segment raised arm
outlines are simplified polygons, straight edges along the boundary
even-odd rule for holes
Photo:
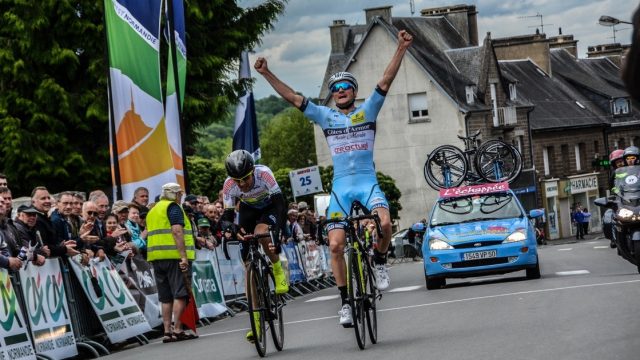
[[[398,46],[390,62],[387,66],[382,77],[378,83],[378,86],[382,91],[387,92],[396,76],[400,66],[403,58],[408,48],[412,44],[413,38],[406,30],[401,30],[398,34]]]
[[[299,95],[291,88],[283,82],[272,73],[268,67],[266,59],[262,57],[258,57],[254,65],[254,67],[270,84],[278,94],[288,102],[297,108],[300,108],[304,100],[303,96]]]

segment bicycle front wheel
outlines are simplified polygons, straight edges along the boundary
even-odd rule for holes
[[[425,163],[423,171],[425,179],[432,188],[437,190],[444,188],[456,187],[460,185],[466,177],[468,170],[468,166],[463,152],[455,146],[451,145],[442,145],[433,150],[429,155]]]
[[[347,271],[347,285],[349,298],[349,302],[352,312],[353,325],[358,346],[362,351],[364,349],[366,344],[365,323],[365,313],[363,297],[364,290],[362,278],[361,263],[359,262],[357,252],[352,248],[347,251],[347,261],[346,265]]]
[[[268,295],[269,313],[268,320],[272,336],[273,344],[278,351],[282,351],[284,343],[284,329],[283,312],[284,300],[281,295],[277,295],[275,292],[275,281],[273,273],[269,271],[269,278],[272,284],[274,284],[274,290],[270,290],[268,281],[266,284],[266,290]]]
[[[248,313],[252,331],[253,333],[254,344],[259,355],[263,358],[266,354],[266,347],[267,343],[266,338],[265,318],[267,306],[266,302],[267,294],[265,294],[262,277],[255,265],[249,266],[247,277],[247,285],[249,288],[247,292],[248,300]]]
[[[475,166],[478,173],[486,181],[495,183],[500,182],[510,182],[516,179],[520,174],[522,170],[522,159],[519,151],[509,144],[499,140],[490,140],[481,145],[478,151],[475,161]]]
[[[365,262],[362,266],[367,289],[365,306],[366,314],[367,328],[372,345],[377,343],[377,312],[376,308],[377,294],[377,289],[375,283],[375,277],[372,269],[370,265]]]

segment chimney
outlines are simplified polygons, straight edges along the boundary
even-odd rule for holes
[[[369,8],[365,9],[366,25],[368,25],[372,22],[375,17],[380,17],[389,24],[391,24],[392,11],[391,13],[392,6],[383,6],[381,7]]]
[[[588,46],[587,57],[588,58],[603,57],[607,58],[620,67],[622,67],[622,59],[625,55],[625,53],[632,46],[629,44],[611,43],[609,44],[604,44],[592,46]]]
[[[446,18],[466,41],[469,46],[478,46],[479,43],[478,36],[477,13],[475,5],[455,5],[451,6],[433,8],[429,8],[421,10],[421,15],[425,17],[435,17],[442,16]]]
[[[577,53],[577,44],[578,40],[574,40],[574,35],[562,35],[561,27],[559,30],[560,35],[549,38],[549,45],[550,49],[563,48],[567,50],[570,54],[577,58],[578,54]]]
[[[349,27],[346,25],[345,20],[333,20],[333,23],[330,27],[331,50],[331,54],[342,54],[344,53]]]
[[[550,54],[550,45],[545,34],[535,34],[531,35],[517,36],[496,39],[492,40],[497,59],[500,60],[513,60],[530,59],[539,67],[544,71],[551,76]]]

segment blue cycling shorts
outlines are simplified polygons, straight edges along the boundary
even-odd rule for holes
[[[359,175],[354,175],[344,176],[334,180],[331,195],[329,206],[327,210],[327,219],[344,217],[348,215],[353,201],[357,200],[371,211],[378,208],[384,208],[388,209],[389,205],[386,198],[377,181],[375,174],[371,175]],[[332,230],[336,228],[344,228],[345,225],[333,223],[328,225],[327,230]]]

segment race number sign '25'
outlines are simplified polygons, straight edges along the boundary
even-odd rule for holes
[[[34,347],[33,348],[26,324],[22,316],[22,312],[18,303],[16,294],[12,286],[11,279],[8,273],[5,269],[0,269],[0,359],[36,359]]]
[[[318,165],[306,168],[291,171],[289,175],[293,193],[295,197],[321,192],[323,192],[322,183]]]

